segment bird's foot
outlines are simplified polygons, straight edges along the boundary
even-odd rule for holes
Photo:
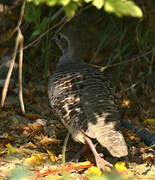
[[[113,168],[113,165],[105,160],[103,158],[103,154],[99,154],[96,150],[95,146],[94,145],[89,137],[85,136],[85,139],[87,143],[91,149],[94,155],[96,162],[96,164],[98,168],[103,170],[106,171],[108,170],[109,172],[109,168]]]
[[[107,161],[105,160],[100,156],[96,156],[95,158],[96,160],[96,164],[98,168],[104,171],[106,171],[110,169],[108,168],[113,168],[113,165]]]

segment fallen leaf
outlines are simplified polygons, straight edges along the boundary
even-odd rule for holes
[[[127,169],[125,165],[125,162],[117,162],[115,165],[116,170],[120,172],[128,170]]]
[[[8,144],[6,144],[7,149],[8,148],[7,154],[10,155],[16,152],[16,150],[9,142]]]
[[[52,162],[56,162],[56,157],[52,152],[47,149],[46,149],[51,161]]]
[[[25,159],[24,164],[27,165],[38,164],[42,164],[44,162],[43,157],[41,154],[37,154],[29,158]]]
[[[100,176],[102,175],[102,173],[100,169],[94,166],[93,166],[89,168],[84,172],[86,173],[95,175]]]
[[[150,124],[155,123],[155,119],[147,119],[143,121],[145,122],[143,123],[147,123]]]

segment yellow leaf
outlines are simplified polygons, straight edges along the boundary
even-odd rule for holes
[[[84,171],[86,172],[86,173],[95,175],[99,176],[103,174],[102,173],[100,169],[94,166],[91,167],[87,169],[89,170]]]
[[[50,151],[47,149],[47,152],[50,157],[51,162],[56,162],[56,158],[54,154]]]
[[[125,162],[117,162],[115,165],[116,170],[123,175],[123,179],[128,179],[128,178],[133,176],[133,173],[129,171],[128,170],[125,165]]]
[[[90,161],[86,161],[84,162],[76,163],[71,166],[75,166],[76,168],[76,166],[89,165],[91,164]]]
[[[147,123],[150,124],[155,123],[155,119],[147,119],[143,121],[145,122],[143,123]]]
[[[117,162],[115,165],[116,170],[120,172],[128,170],[127,169],[125,165],[125,162]]]
[[[29,158],[25,159],[24,164],[27,165],[38,164],[42,164],[44,162],[43,157],[41,154],[37,154]]]
[[[15,148],[9,143],[9,144],[6,145],[6,146],[8,149],[7,154],[10,155],[16,152]]]

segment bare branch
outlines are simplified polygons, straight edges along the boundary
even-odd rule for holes
[[[23,18],[24,14],[25,2],[25,0],[24,0],[21,8],[21,12],[20,17],[18,21],[18,23],[15,29],[18,33],[17,34],[15,46],[14,51],[12,57],[12,61],[10,65],[9,69],[5,82],[2,92],[1,106],[2,106],[3,108],[6,97],[8,89],[9,84],[13,69],[15,62],[16,57],[18,52],[19,44],[21,44],[20,47],[20,60],[22,63],[23,54],[22,50],[23,50],[22,46],[23,40],[23,38],[21,38],[22,34],[21,33],[20,26],[22,23]],[[23,92],[22,91],[21,88],[22,90],[22,84],[21,84],[19,93]],[[21,97],[20,102],[22,103],[22,99]],[[21,108],[23,105],[23,103],[22,105],[21,103]],[[20,69],[20,73],[22,72]],[[23,107],[23,111],[24,113],[24,109]],[[21,79],[20,79],[21,81],[23,80]],[[22,76],[21,77],[22,79]]]
[[[152,50],[149,51],[143,54],[137,56],[133,58],[122,62],[109,65],[102,67],[100,67],[100,70],[103,71],[108,68],[109,68],[123,64],[125,64],[135,61],[140,60],[138,59],[152,53],[154,51]],[[99,67],[98,65],[97,67]]]
[[[21,32],[21,30],[19,30],[19,36],[20,42],[19,46],[20,44],[19,51],[20,51],[19,56],[19,97],[21,108],[23,113],[25,113],[25,110],[23,98],[22,83],[22,71],[23,57],[23,44],[24,38]]]
[[[9,69],[5,82],[2,92],[1,106],[3,107],[4,105],[4,101],[5,103],[6,96],[8,89],[9,84],[11,76],[15,62],[16,57],[19,43],[19,35],[17,35],[16,40],[16,42],[13,55],[12,57],[12,61],[10,65]]]

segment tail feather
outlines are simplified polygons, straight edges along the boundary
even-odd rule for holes
[[[112,156],[117,157],[122,157],[128,155],[127,145],[126,144],[123,136],[121,132],[116,130],[110,126],[108,125],[106,125],[102,128],[98,129],[95,134],[96,134],[96,138],[98,142],[110,152]]]

